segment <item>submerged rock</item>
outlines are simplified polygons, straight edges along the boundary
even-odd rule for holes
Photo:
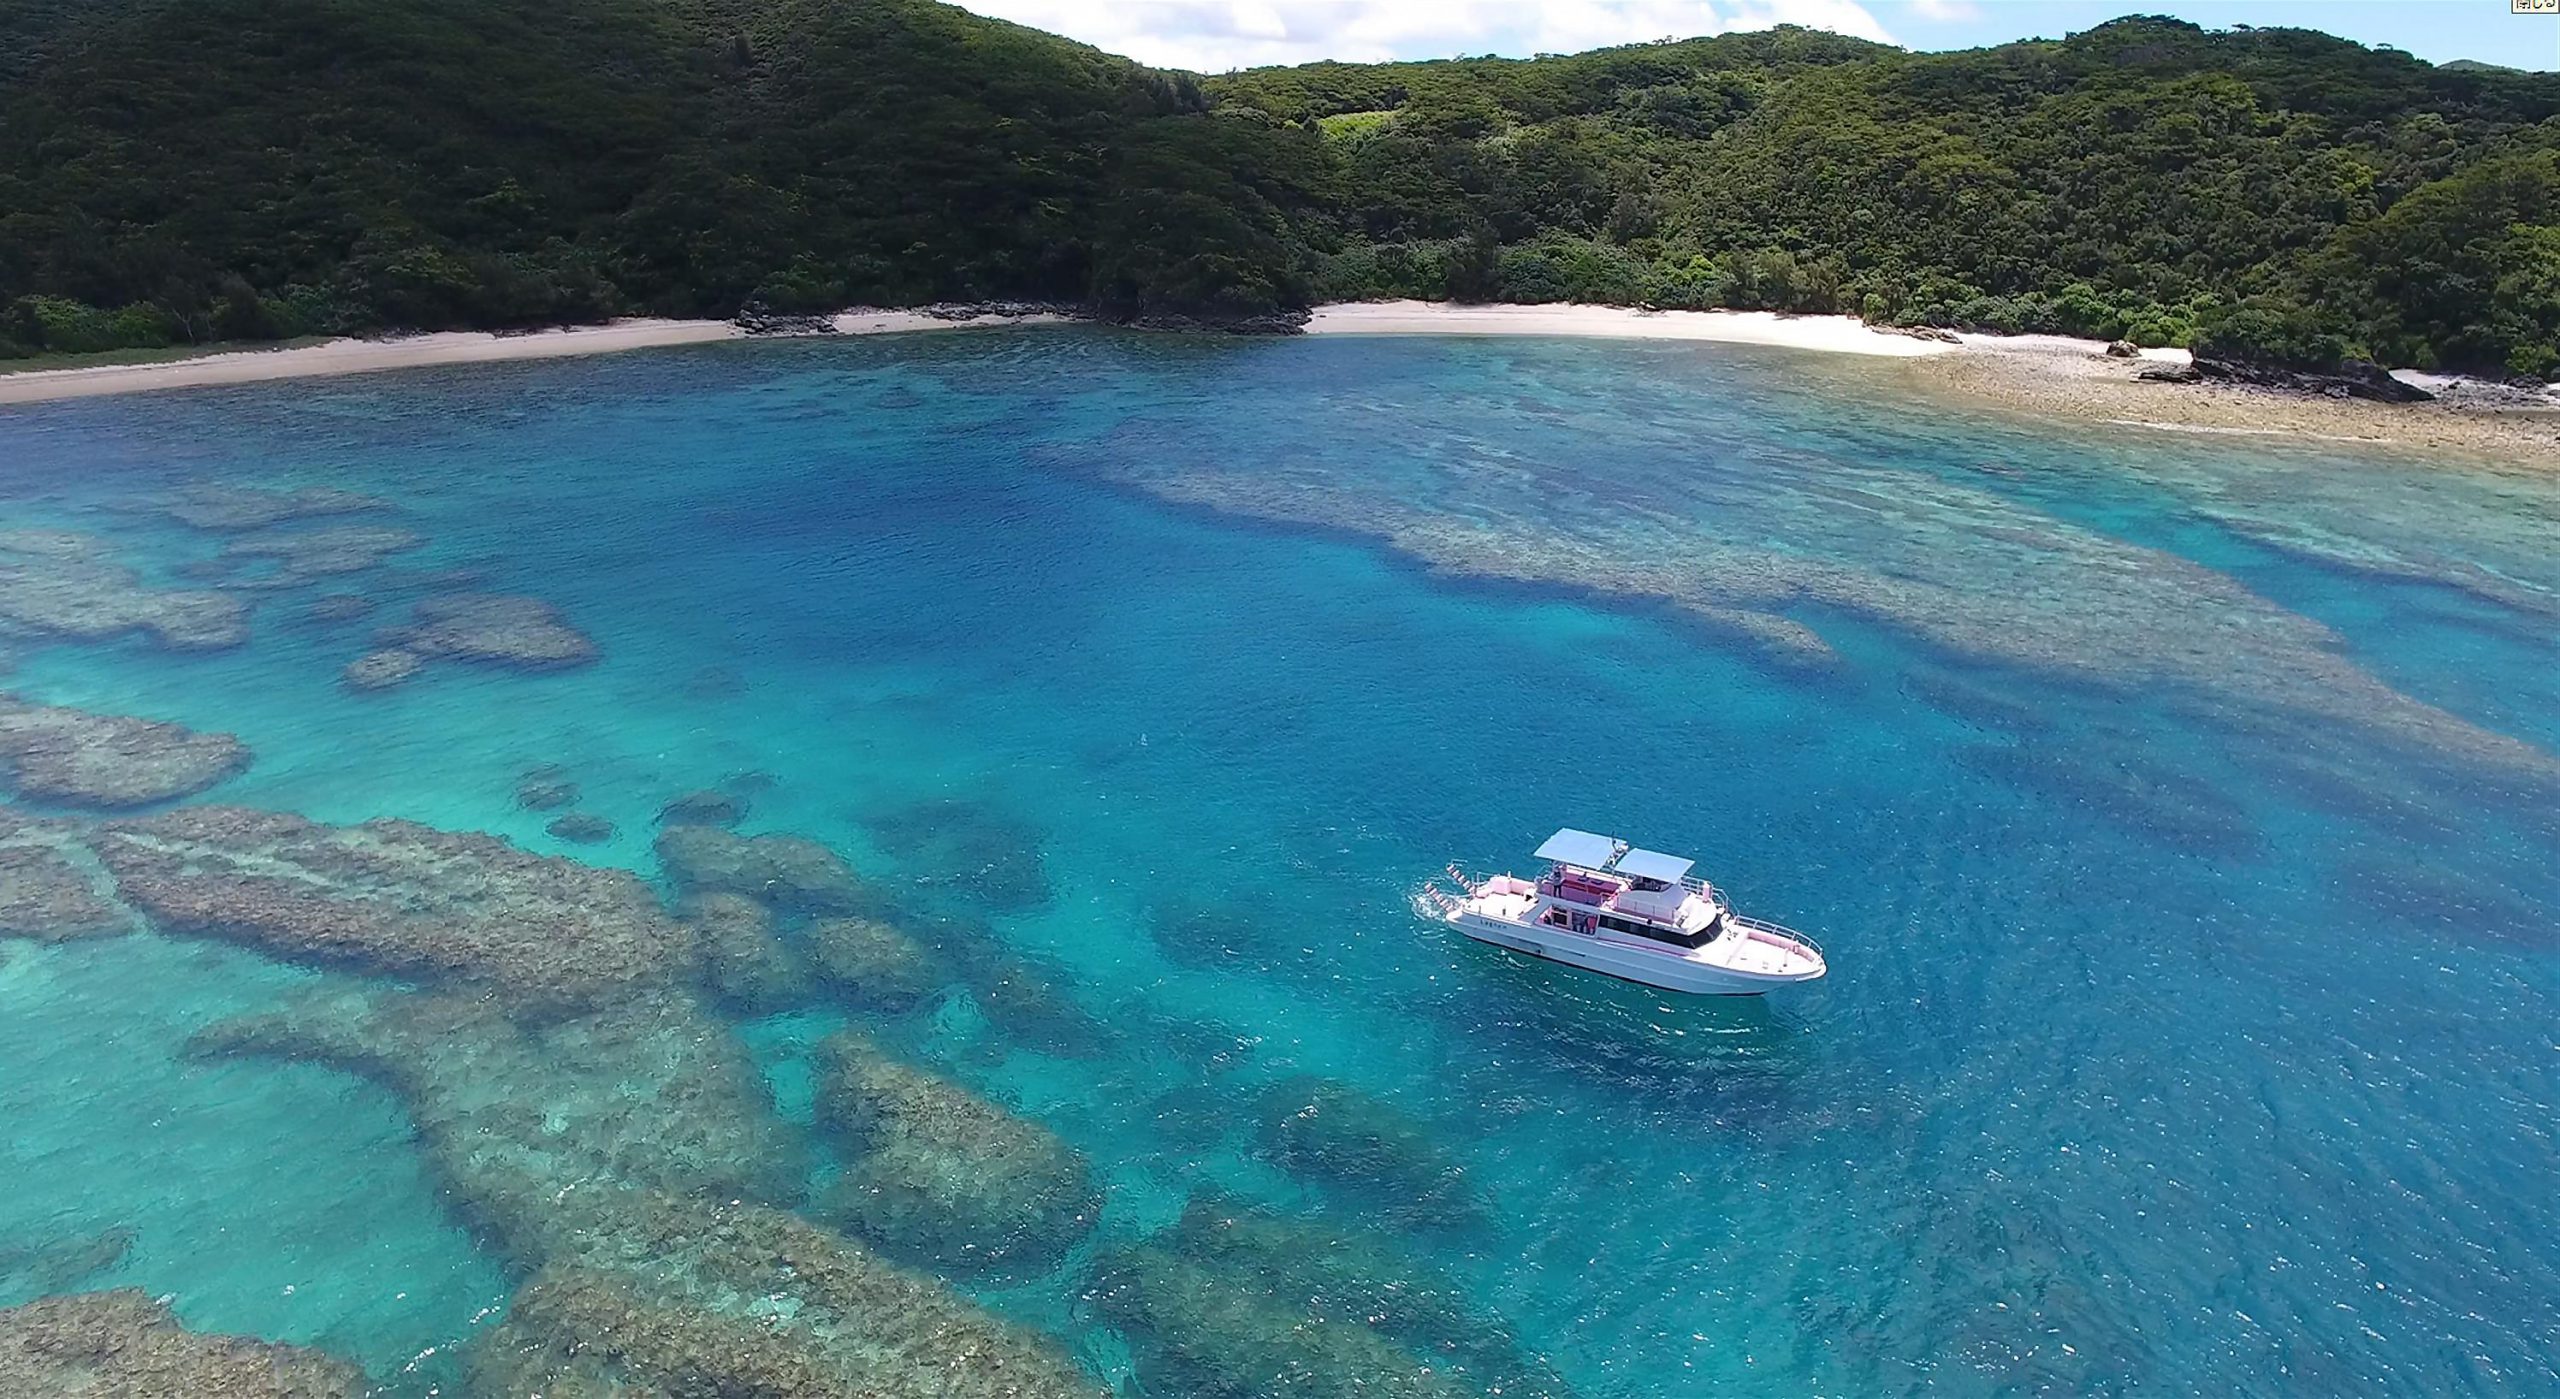
[[[529,810],[550,810],[574,804],[580,797],[577,783],[546,773],[529,773],[519,783],[515,792],[515,802],[519,807]]]
[[[369,615],[376,610],[376,604],[369,598],[354,593],[337,593],[323,596],[312,601],[304,611],[305,619],[324,623],[359,619]]]
[[[385,690],[406,682],[424,668],[424,659],[409,650],[385,649],[370,652],[349,663],[341,672],[341,683],[349,689],[362,692]]]
[[[332,488],[272,489],[208,483],[181,488],[159,501],[158,511],[196,529],[222,532],[259,529],[289,521],[389,509],[389,503],[378,498]]]
[[[837,988],[863,1004],[894,1013],[908,1010],[931,994],[943,980],[929,951],[917,940],[883,921],[866,917],[837,917],[818,920],[809,926],[806,937],[812,962]]]
[[[1392,1248],[1377,1229],[1293,1216],[1239,1199],[1211,1196],[1193,1199],[1164,1240],[1186,1258],[1251,1277],[1272,1300],[1299,1307],[1307,1317],[1361,1324],[1410,1348],[1417,1356],[1436,1359],[1473,1394],[1498,1394],[1510,1399],[1566,1399],[1574,1392],[1548,1364],[1524,1350],[1505,1325],[1478,1308],[1459,1285]]]
[[[123,1262],[135,1238],[132,1228],[120,1225],[94,1233],[59,1237],[35,1244],[0,1247],[0,1293],[47,1295],[69,1291]]]
[[[170,723],[33,704],[0,695],[0,757],[11,769],[11,784],[24,797],[98,808],[144,805],[200,792],[236,774],[250,763],[250,749],[228,733],[201,733]]]
[[[357,1399],[368,1387],[354,1366],[314,1350],[239,1337],[193,1332],[181,1326],[164,1305],[137,1288],[48,1298],[0,1311],[0,1393],[15,1399]]]
[[[577,844],[596,844],[612,840],[617,832],[616,826],[608,819],[586,813],[570,813],[554,819],[546,825],[545,831],[556,838]]]
[[[716,789],[706,789],[685,794],[666,804],[657,817],[659,825],[701,824],[727,827],[733,826],[746,815],[749,804],[745,797]]]
[[[377,568],[395,554],[419,548],[427,542],[425,537],[409,530],[388,526],[352,524],[315,529],[263,530],[234,539],[222,552],[227,559],[272,559],[288,578],[296,580],[361,572]]]
[[[1407,1112],[1348,1084],[1302,1075],[1273,1085],[1263,1096],[1259,1148],[1273,1164],[1309,1180],[1352,1193],[1388,1215],[1416,1223],[1462,1223],[1474,1221],[1479,1206],[1459,1164],[1436,1144],[1427,1125]]]
[[[143,585],[134,572],[108,559],[103,546],[85,536],[36,532],[17,532],[0,538],[0,621],[43,635],[78,640],[102,640],[138,632],[160,646],[178,650],[215,650],[240,645],[248,639],[246,607],[237,599],[220,592],[159,590]]]
[[[13,831],[0,829],[0,937],[21,937],[44,941],[66,941],[89,937],[120,935],[134,930],[137,921],[133,913],[111,897],[104,872],[95,868],[95,858],[69,831],[29,824]]]
[[[815,913],[849,911],[863,904],[863,886],[841,856],[823,845],[802,837],[777,834],[742,836],[716,826],[684,824],[666,827],[656,838],[655,849],[669,877],[688,892],[732,892],[760,898],[780,910]]]
[[[862,1035],[847,1030],[821,1047],[820,1119],[856,1150],[824,1204],[828,1216],[893,1253],[942,1266],[1049,1265],[1089,1228],[1099,1207],[1083,1157],[1047,1128],[1003,1109],[949,1080],[890,1058]]]
[[[777,935],[771,910],[744,895],[712,892],[687,901],[685,919],[693,931],[698,952],[700,982],[719,1000],[753,1016],[768,1014],[801,1001],[810,991],[810,974],[791,947]]]
[[[1155,1245],[1114,1250],[1098,1261],[1090,1300],[1097,1313],[1125,1333],[1150,1392],[1200,1399],[1272,1399],[1481,1399],[1488,1391],[1470,1386],[1352,1318],[1321,1316],[1275,1296],[1249,1272],[1208,1266]]]
[[[592,640],[565,622],[552,604],[530,597],[468,593],[429,598],[416,604],[410,624],[382,632],[380,642],[431,660],[440,659],[537,671],[573,668],[594,662],[601,653]]]
[[[1000,911],[1014,911],[1046,904],[1052,893],[1042,862],[1042,831],[985,801],[937,798],[865,820],[865,829],[882,852],[905,864],[915,882],[947,888],[951,893]]]
[[[297,816],[233,807],[193,807],[101,828],[96,849],[124,896],[165,932],[233,941],[282,959],[426,981],[464,983],[511,1003],[583,1005],[680,976],[691,949],[643,883],[627,872],[532,854],[493,836],[451,833],[396,819],[333,828]]]

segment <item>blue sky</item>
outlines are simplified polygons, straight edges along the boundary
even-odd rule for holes
[[[2033,36],[2058,37],[2127,13],[2171,13],[2215,28],[2242,24],[2315,28],[2370,44],[2389,44],[2435,62],[2463,58],[2560,71],[2560,16],[2511,14],[2509,0],[1977,0],[960,0],[967,8],[1047,29],[1152,63],[1206,71],[1328,58],[1362,61],[1490,53],[1528,55],[1795,22],[1920,49],[1964,48]]]

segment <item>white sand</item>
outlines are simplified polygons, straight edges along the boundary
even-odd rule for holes
[[[1465,305],[1411,301],[1331,304],[1317,308],[1305,329],[1311,334],[1421,334],[1512,335],[1685,340],[1767,345],[1891,357],[1917,357],[1949,352],[1959,347],[1947,343],[1874,329],[1849,316],[1786,316],[1765,312],[1715,311],[1640,311],[1629,308],[1574,304],[1524,305]]]
[[[503,335],[480,332],[447,332],[381,340],[341,339],[309,346],[224,353],[157,363],[100,366],[0,374],[0,404],[173,388],[244,383],[294,377],[360,373],[432,365],[561,357],[736,338],[743,333],[730,322],[634,319],[600,325]]]

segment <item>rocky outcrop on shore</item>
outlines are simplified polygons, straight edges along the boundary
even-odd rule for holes
[[[0,1394],[15,1399],[357,1399],[369,1389],[356,1367],[312,1349],[226,1335],[194,1332],[181,1325],[164,1304],[138,1289],[47,1297],[0,1311]]]
[[[337,828],[287,814],[234,807],[193,807],[101,828],[95,849],[124,896],[166,933],[236,942],[282,960],[472,988],[506,1004],[578,1007],[679,978],[693,958],[688,940],[646,886],[628,872],[532,854],[493,836],[453,833],[395,819]]]
[[[228,733],[200,733],[176,724],[34,704],[0,694],[0,766],[6,767],[9,784],[22,798],[93,808],[120,808],[151,804],[204,791],[245,769],[252,759],[247,744]]]
[[[2326,370],[2303,370],[2226,357],[2199,355],[2192,361],[2193,378],[2339,398],[2351,397],[2386,403],[2414,403],[2432,400],[2436,395],[2397,379],[2379,365],[2352,359]]]

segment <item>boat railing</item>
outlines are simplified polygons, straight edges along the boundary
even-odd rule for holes
[[[1778,924],[1734,913],[1728,912],[1729,919],[1749,932],[1763,934],[1770,938],[1791,942],[1803,948],[1827,965],[1828,958],[1816,941],[1810,936]]]

